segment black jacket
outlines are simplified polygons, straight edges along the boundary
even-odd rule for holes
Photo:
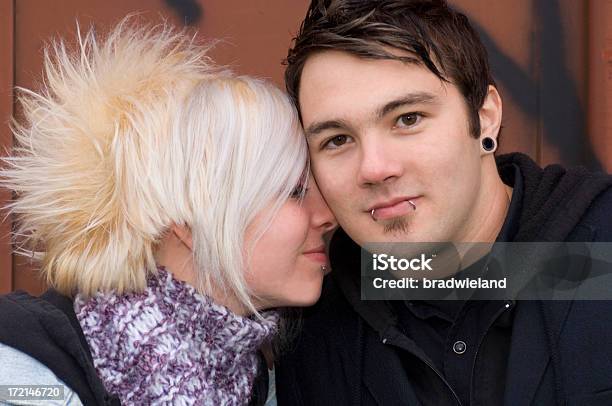
[[[50,289],[39,298],[23,292],[14,292],[7,295],[0,295],[0,342],[16,349],[36,359],[48,368],[77,394],[84,405],[116,406],[121,404],[118,397],[107,392],[94,367],[91,353],[73,308],[72,300]],[[263,357],[260,358],[262,372],[254,383],[251,405],[264,405],[268,391],[268,376]]]
[[[302,332],[293,349],[278,360],[276,374],[278,404],[283,405],[417,405],[424,403],[416,396],[415,385],[427,385],[435,400],[425,401],[427,405],[458,405],[459,401],[452,390],[428,363],[428,359],[412,340],[401,333],[394,313],[386,302],[378,301],[361,301],[359,286],[359,247],[340,229],[333,238],[331,248],[332,274],[326,277],[321,301],[304,312]],[[612,301],[519,301],[516,305],[506,378],[505,405],[553,405],[557,404],[612,405]],[[514,185],[512,166],[518,165],[523,179],[523,198],[518,231],[513,241],[612,241],[612,177],[604,174],[592,174],[583,169],[566,170],[556,164],[542,170],[524,154],[512,154],[498,158],[498,167],[505,184]]]
[[[39,298],[30,295],[24,292],[16,292],[6,295],[0,296],[0,342],[10,346],[33,357],[46,366],[78,395],[84,405],[120,405],[119,399],[106,391],[102,382],[97,375],[89,348],[73,309],[72,301],[54,291],[50,290]]]

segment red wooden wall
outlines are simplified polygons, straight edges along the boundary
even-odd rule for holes
[[[504,102],[504,125],[501,151],[523,151],[542,164],[561,162],[568,165],[579,164],[612,171],[612,27],[612,0],[509,0],[492,2],[488,0],[451,0],[452,4],[465,12],[476,24],[488,48],[494,71]],[[308,0],[197,0],[180,2],[165,0],[0,0],[0,137],[1,150],[9,149],[12,143],[8,122],[15,109],[12,90],[14,86],[35,87],[40,76],[43,44],[52,36],[66,36],[73,38],[77,18],[82,27],[93,23],[102,30],[129,13],[139,12],[146,19],[160,21],[163,17],[177,24],[192,22],[202,36],[224,40],[212,54],[218,62],[231,65],[237,72],[269,78],[281,86],[283,69],[280,63],[308,5]],[[40,292],[44,287],[26,260],[12,256],[9,235],[12,220],[8,218],[0,224],[0,293],[22,288],[34,293]],[[5,204],[11,194],[0,190],[0,203]],[[174,4],[188,4],[179,10]]]

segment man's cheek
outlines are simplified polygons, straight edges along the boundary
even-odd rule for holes
[[[350,206],[351,200],[347,198],[347,193],[337,188],[332,185],[322,185],[318,180],[317,182],[321,193],[324,198],[330,209],[334,214],[337,218],[348,212]]]
[[[335,194],[342,194],[344,188],[345,190],[350,181],[337,169],[331,166],[326,168],[323,166],[313,167],[313,173],[316,181],[324,197],[332,196]]]

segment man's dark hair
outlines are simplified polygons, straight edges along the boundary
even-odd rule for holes
[[[287,89],[299,111],[298,96],[302,71],[307,58],[317,51],[332,50],[343,51],[362,58],[377,59],[391,59],[423,65],[442,80],[456,85],[465,99],[468,109],[470,131],[476,139],[480,134],[480,122],[478,112],[484,102],[489,85],[495,85],[490,72],[486,49],[465,15],[450,8],[444,0],[313,0],[285,61],[287,66],[285,77]],[[404,51],[407,55],[399,56],[389,52],[390,48]]]

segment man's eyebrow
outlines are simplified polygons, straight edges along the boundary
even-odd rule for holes
[[[390,112],[400,107],[417,104],[434,104],[438,100],[437,96],[431,93],[425,92],[414,92],[416,93],[411,93],[398,99],[393,100],[385,104],[377,110],[376,116],[380,119]]]
[[[402,106],[418,104],[432,104],[437,102],[438,98],[435,94],[424,92],[414,92],[389,102],[385,104],[376,111],[376,117],[381,118],[390,112]],[[305,129],[305,133],[308,139],[309,138],[313,137],[328,129],[345,130],[350,129],[350,125],[345,120],[339,119],[333,119],[319,122],[314,122]]]
[[[315,122],[310,125],[305,129],[305,133],[308,138],[313,137],[328,129],[340,129],[344,130],[349,128],[349,125],[344,120],[338,119],[333,120],[328,120],[320,122]]]

